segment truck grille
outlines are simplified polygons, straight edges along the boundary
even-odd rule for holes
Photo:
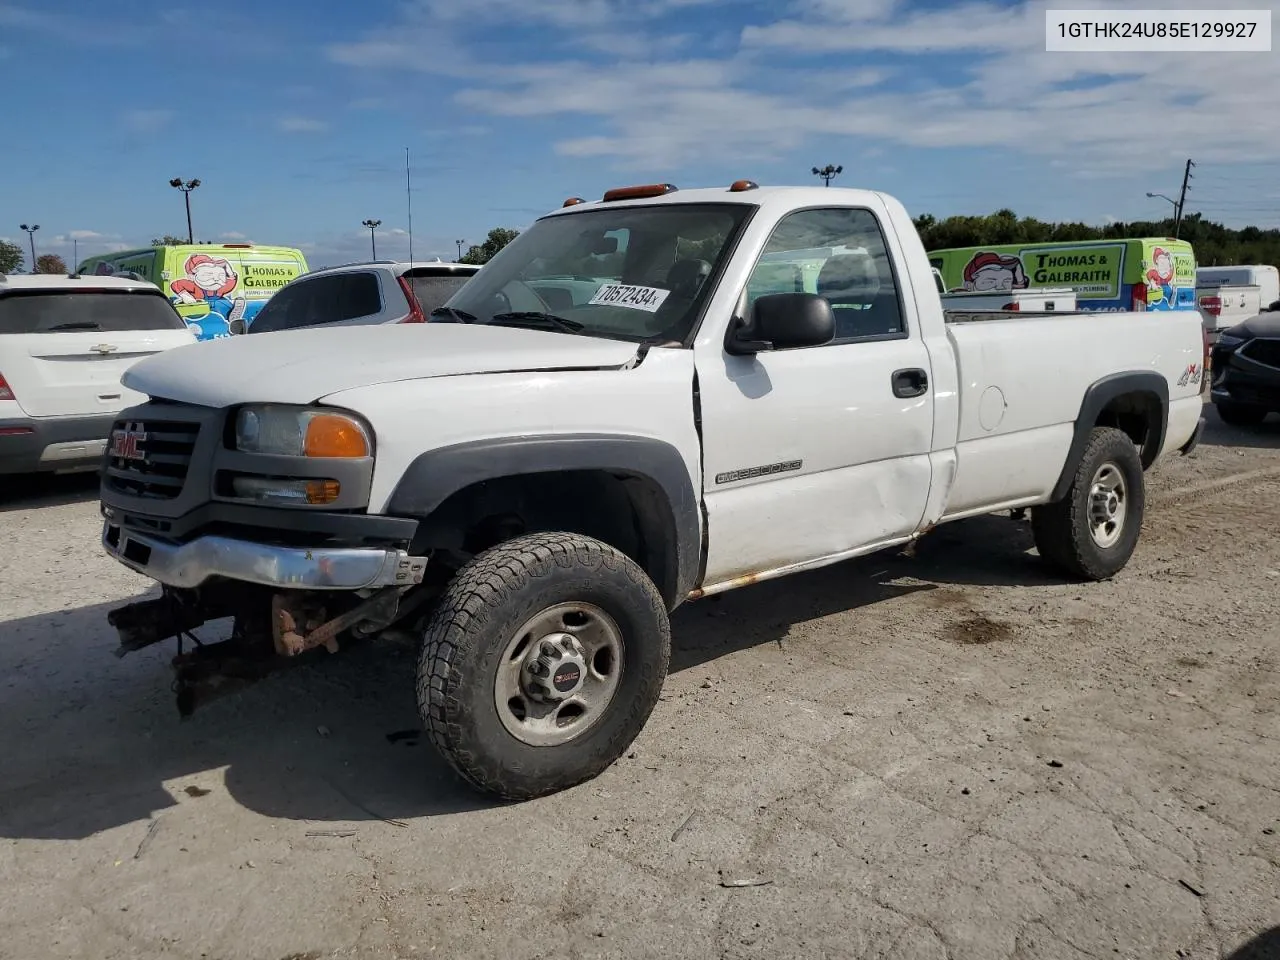
[[[176,498],[182,491],[200,428],[198,423],[164,420],[119,420],[114,423],[105,456],[105,483],[108,488],[126,495],[143,498],[168,500]]]
[[[1240,354],[1249,359],[1262,364],[1280,369],[1280,340],[1272,339],[1255,339],[1244,346]]]

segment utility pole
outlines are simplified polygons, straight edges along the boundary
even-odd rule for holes
[[[37,259],[34,244],[34,232],[40,228],[38,224],[28,225],[24,223],[20,225],[20,229],[28,233],[31,255],[31,266],[30,273],[34,274],[37,273]]]
[[[462,250],[465,240],[459,239],[455,241],[457,248],[457,260],[460,261],[462,254]]]
[[[193,243],[193,237],[190,201],[190,193],[201,185],[201,181],[197,179],[188,180],[184,182],[181,178],[174,178],[169,181],[170,186],[180,190],[184,195],[188,228],[188,245]]]
[[[369,229],[371,237],[372,258],[373,262],[377,260],[375,231],[377,227],[381,225],[381,221],[376,219],[367,219],[362,222],[363,226]]]
[[[813,175],[820,177],[824,182],[825,187],[829,187],[831,180],[844,171],[842,165],[838,166],[829,164],[822,168],[814,167],[812,170]]]
[[[1176,207],[1174,230],[1174,238],[1178,240],[1179,236],[1186,196],[1189,188],[1189,181],[1192,177],[1191,170],[1195,165],[1191,159],[1187,159],[1184,173],[1184,178],[1179,198]]]

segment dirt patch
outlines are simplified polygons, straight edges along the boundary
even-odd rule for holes
[[[1007,624],[993,620],[981,615],[975,615],[966,619],[949,625],[946,629],[946,634],[952,642],[963,645],[982,645],[1010,640],[1013,636],[1013,629]]]

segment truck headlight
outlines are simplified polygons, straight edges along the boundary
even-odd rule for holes
[[[237,450],[249,453],[318,458],[363,458],[372,455],[372,443],[369,429],[353,416],[335,410],[274,405],[243,406],[237,413],[235,423],[235,446]]]

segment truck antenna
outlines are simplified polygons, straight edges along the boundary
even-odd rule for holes
[[[410,154],[409,147],[406,146],[405,151],[406,161],[405,165],[406,169],[406,189],[408,216],[408,228],[409,260],[411,268],[414,260],[413,253],[412,199],[411,183],[410,180]]]

